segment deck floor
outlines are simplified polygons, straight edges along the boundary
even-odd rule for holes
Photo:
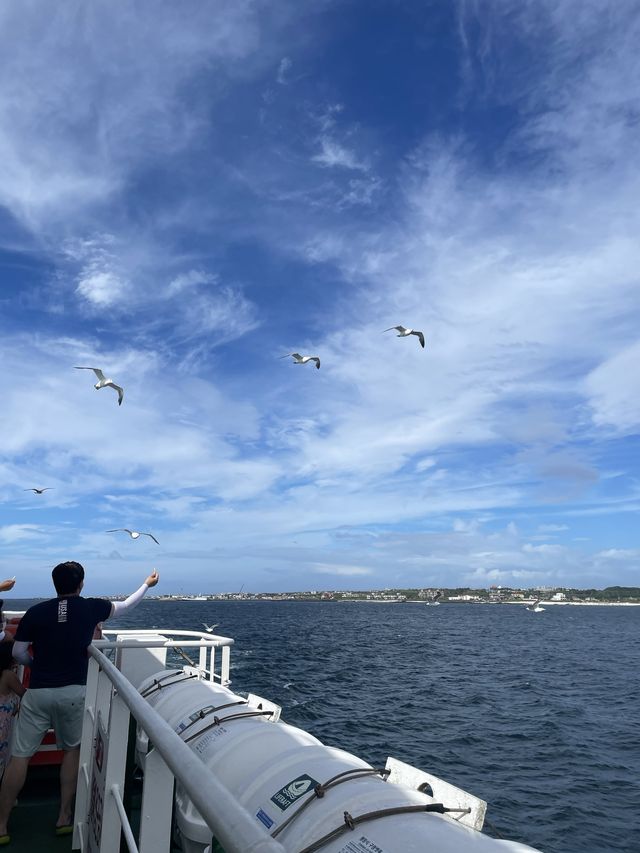
[[[30,767],[25,786],[11,814],[9,823],[10,845],[5,849],[22,853],[50,853],[61,853],[72,850],[72,835],[59,837],[55,835],[55,825],[58,813],[59,796],[59,767]]]
[[[12,841],[5,849],[10,853],[65,853],[72,850],[72,835],[59,837],[55,835],[55,825],[57,817],[59,800],[59,766],[37,766],[29,768],[27,781],[11,814],[9,825],[9,833]],[[134,835],[137,839],[139,829],[141,797],[141,781],[130,777],[129,795],[127,799],[129,816]],[[180,849],[172,841],[169,853],[179,853]],[[120,851],[127,851],[127,846],[123,839]],[[214,847],[215,853],[224,853],[221,847]]]

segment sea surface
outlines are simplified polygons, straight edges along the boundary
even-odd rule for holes
[[[220,623],[215,632],[235,639],[231,654],[232,690],[241,693],[254,692],[283,706],[283,719],[312,733],[326,743],[351,751],[376,766],[384,766],[388,754],[425,770],[488,801],[487,820],[500,835],[532,845],[547,853],[604,853],[614,851],[640,852],[640,607],[549,606],[541,613],[527,612],[523,606],[445,604],[435,607],[416,604],[265,602],[166,602],[150,600],[108,626],[201,629],[203,621]]]

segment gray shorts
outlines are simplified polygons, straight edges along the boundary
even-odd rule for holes
[[[46,732],[52,727],[55,732],[58,749],[68,750],[78,747],[81,741],[86,685],[70,685],[61,687],[28,689],[22,699],[18,716],[13,730],[12,755],[18,757],[30,757],[37,751]]]

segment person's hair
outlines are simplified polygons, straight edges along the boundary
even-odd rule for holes
[[[13,668],[14,664],[12,653],[14,642],[11,640],[7,640],[0,642],[0,673]]]
[[[80,563],[73,561],[69,561],[56,565],[52,572],[52,578],[56,592],[60,595],[75,593],[78,589],[84,578],[84,569]]]

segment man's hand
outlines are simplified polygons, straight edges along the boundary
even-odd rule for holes
[[[16,582],[16,578],[14,577],[0,582],[0,591],[4,592],[12,589]]]
[[[158,572],[154,569],[150,575],[145,579],[145,584],[150,588],[156,586],[159,580],[159,576]]]

